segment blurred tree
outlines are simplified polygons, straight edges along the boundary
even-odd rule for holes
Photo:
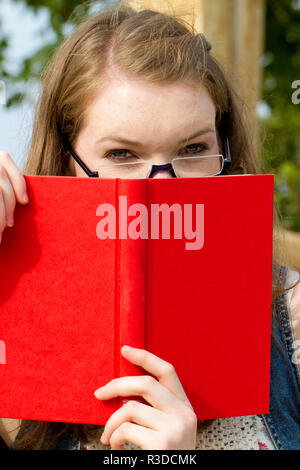
[[[295,81],[300,80],[300,0],[267,0],[266,36],[265,53],[263,57],[264,74],[263,89],[263,99],[269,108],[269,114],[267,118],[261,121],[263,148],[263,161],[265,166],[264,171],[275,174],[275,183],[276,187],[275,196],[279,202],[285,228],[295,231],[300,231],[300,106],[293,103],[292,96],[295,91],[292,86]]]
[[[268,112],[265,117],[260,119],[262,135],[264,171],[275,174],[275,196],[279,203],[283,216],[283,220],[286,228],[300,232],[300,105],[294,105],[291,98],[294,91],[291,86],[296,80],[300,80],[300,0],[266,0],[266,37],[265,52],[262,58],[262,64],[264,69],[263,88],[263,101]],[[11,93],[7,101],[7,107],[19,105],[24,97],[24,91],[20,92],[17,87],[18,83],[26,83],[34,79],[38,80],[42,70],[56,48],[73,29],[77,22],[92,11],[98,11],[103,7],[117,3],[117,0],[103,0],[82,2],[81,0],[11,0],[16,3],[25,3],[28,8],[37,13],[41,9],[47,9],[49,13],[49,28],[53,33],[53,39],[49,44],[41,39],[41,48],[32,56],[25,59],[19,72],[15,76],[7,70],[5,58],[9,48],[9,38],[1,33],[1,12],[0,16],[0,77],[8,80],[13,90],[16,85],[16,91]]]
[[[55,50],[59,45],[72,31],[75,25],[93,9],[100,10],[104,6],[116,3],[111,0],[86,1],[78,0],[11,0],[15,3],[20,3],[24,4],[36,14],[42,9],[47,9],[49,13],[49,22],[48,29],[53,33],[51,42],[45,42],[43,38],[44,31],[41,31],[41,36],[40,41],[42,45],[35,54],[25,59],[21,67],[17,74],[13,74],[8,71],[6,67],[5,57],[9,49],[9,38],[1,33],[1,21],[3,21],[0,8],[0,76],[8,81],[12,90],[16,90],[11,93],[7,100],[6,106],[9,107],[20,104],[25,97],[26,87],[24,87],[24,92],[18,91],[18,85],[35,79],[39,80],[40,74],[46,64]]]

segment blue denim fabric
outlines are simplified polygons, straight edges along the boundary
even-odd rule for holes
[[[276,449],[281,450],[300,450],[300,377],[298,364],[292,361],[294,337],[291,323],[291,319],[286,294],[278,298],[276,311],[272,319],[271,354],[271,369],[270,404],[269,413],[263,416],[264,421],[269,431]],[[289,268],[282,266],[280,268],[280,274],[284,280],[288,272]]]
[[[287,304],[286,294],[279,297],[276,304],[276,310],[272,317],[271,340],[270,395],[270,404],[269,413],[262,416],[263,419],[276,449],[281,450],[296,450],[300,449],[300,375],[298,365],[293,363],[292,358],[294,352],[293,345],[294,339],[291,324],[289,308]],[[80,449],[80,444],[73,433],[69,431],[54,442],[50,449],[74,450]],[[289,268],[280,265],[280,275],[283,280],[285,279]]]

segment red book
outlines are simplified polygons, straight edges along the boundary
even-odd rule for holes
[[[226,417],[267,413],[269,408],[271,296],[272,286],[273,175],[238,175],[207,178],[182,178],[135,180],[38,176],[25,176],[30,202],[26,206],[16,205],[14,227],[5,230],[0,248],[0,352],[0,417],[77,423],[104,424],[114,411],[123,405],[123,397],[102,401],[94,398],[94,391],[116,377],[147,374],[145,370],[134,365],[121,356],[120,349],[123,344],[148,350],[173,365],[199,420]]]

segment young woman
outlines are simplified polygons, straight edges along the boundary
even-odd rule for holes
[[[254,174],[262,172],[253,149],[251,133],[247,130],[242,104],[229,82],[222,68],[210,52],[211,47],[203,35],[197,33],[178,18],[148,10],[138,12],[121,2],[117,6],[104,10],[81,24],[69,39],[57,50],[44,75],[43,89],[38,106],[25,174],[78,176],[121,177],[125,168],[129,178],[138,167],[140,177],[217,176],[221,174]],[[144,350],[123,348],[122,353],[126,359],[141,366],[151,375],[117,378],[95,394],[98,399],[105,400],[117,396],[143,396],[148,405],[131,400],[111,416],[105,426],[1,420],[0,434],[7,445],[15,449],[52,449],[109,448],[174,449],[245,449],[300,448],[300,408],[299,369],[294,347],[296,339],[300,340],[300,288],[291,282],[297,279],[297,274],[278,263],[278,242],[274,238],[271,385],[271,406],[269,415],[221,419],[206,423],[197,423],[195,414],[172,365]],[[6,152],[0,152],[0,233],[13,224],[13,216],[16,203],[24,204],[28,202],[24,177]],[[175,165],[174,158],[186,158],[208,156],[207,162],[215,162],[200,174],[197,166]],[[223,158],[213,160],[212,156],[221,154]]]

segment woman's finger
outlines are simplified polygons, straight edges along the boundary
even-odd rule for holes
[[[4,196],[2,188],[0,186],[0,244],[1,242],[2,236],[2,232],[3,232],[6,226],[6,211],[4,201]]]
[[[13,220],[8,218],[12,218],[15,209],[16,201],[15,194],[11,185],[11,183],[6,170],[3,166],[0,166],[0,184],[2,196],[3,201],[5,209],[5,214],[2,215],[1,220],[5,220],[5,227],[7,222],[8,222],[12,225]]]
[[[123,446],[127,441],[141,448],[141,450],[152,449],[157,449],[161,448],[158,443],[160,438],[160,434],[156,431],[150,429],[144,428],[138,425],[133,423],[125,422],[114,431],[110,439],[111,450],[122,450]],[[144,445],[147,441],[147,447]]]
[[[128,396],[141,396],[150,404],[155,408],[168,413],[173,414],[171,413],[181,412],[182,408],[187,406],[171,392],[161,384],[152,376],[144,375],[142,376],[135,376],[123,377],[114,379],[104,386],[94,392],[97,399],[106,400],[121,396],[125,397]]]
[[[124,357],[131,362],[143,368],[157,378],[160,383],[174,394],[180,399],[191,406],[178,377],[173,365],[146,350],[130,347],[126,345],[122,347],[121,352]]]
[[[101,437],[101,441],[104,445],[108,445],[112,434],[123,422],[132,422],[154,430],[163,430],[166,426],[166,414],[159,410],[133,400],[130,400],[115,412],[106,423],[103,433]]]
[[[19,203],[23,204],[28,202],[28,197],[26,189],[26,182],[24,177],[22,173],[14,162],[10,155],[6,152],[0,151],[0,166],[4,167],[6,171],[12,187],[16,198]]]

